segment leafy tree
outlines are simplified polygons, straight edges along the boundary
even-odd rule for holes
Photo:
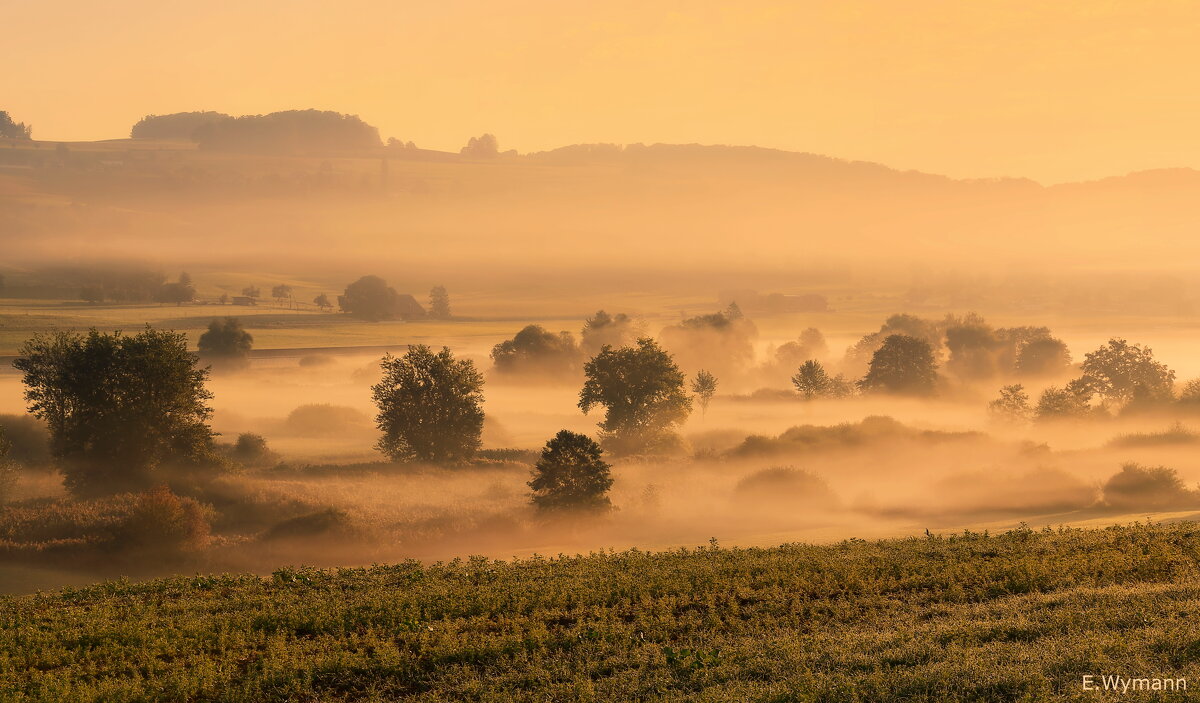
[[[936,380],[936,365],[931,347],[923,340],[905,335],[895,334],[887,337],[872,357],[867,374],[860,383],[864,390],[913,395],[928,395],[933,393]]]
[[[606,410],[605,419],[600,423],[602,444],[616,453],[625,454],[662,449],[676,438],[671,428],[686,421],[692,406],[691,400],[684,392],[684,377],[670,355],[649,338],[639,338],[635,346],[618,348],[606,346],[584,366],[586,380],[580,394],[579,408],[586,414],[594,407],[603,406]]]
[[[1159,402],[1172,399],[1175,372],[1153,358],[1152,350],[1136,344],[1129,344],[1125,339],[1110,339],[1107,344],[1086,355],[1081,367],[1089,386],[1105,400],[1123,404],[1133,401],[1148,402]]]
[[[212,320],[207,329],[198,339],[198,347],[201,358],[227,362],[244,362],[252,348],[253,336],[244,329],[239,319],[232,317],[227,317],[222,320]]]
[[[533,476],[528,484],[532,490],[531,502],[541,510],[603,511],[612,508],[607,494],[613,483],[610,472],[611,466],[603,461],[601,447],[588,436],[561,429],[554,438],[547,442],[533,470]]]
[[[822,357],[828,353],[828,346],[824,336],[818,328],[810,327],[802,331],[799,338],[799,344],[808,350],[809,358],[815,358]]]
[[[1030,403],[1030,397],[1025,391],[1023,386],[1019,384],[1003,386],[1000,391],[1000,397],[989,403],[988,410],[991,417],[1000,422],[1015,424],[1027,422],[1033,416],[1033,409]]]
[[[7,111],[0,111],[0,138],[27,140],[31,139],[32,130],[32,126],[21,122],[15,123]]]
[[[251,285],[243,288],[242,292],[243,296],[256,299],[261,297],[261,289],[254,285]]]
[[[711,373],[705,370],[701,369],[696,375],[691,384],[691,390],[697,397],[702,413],[702,417],[706,412],[707,408],[718,386],[718,382],[715,376]]]
[[[223,293],[219,296],[218,300],[221,305],[227,305],[229,302],[229,296],[227,293]]]
[[[1035,410],[1036,419],[1040,421],[1070,419],[1080,419],[1094,413],[1090,403],[1094,392],[1086,380],[1082,379],[1076,379],[1067,384],[1065,388],[1051,387],[1045,389],[1040,397]]]
[[[333,307],[331,302],[326,293],[322,293],[314,298],[313,303],[323,310],[329,309]]]
[[[580,345],[582,350],[589,355],[593,355],[606,345],[617,347],[630,345],[636,338],[637,331],[634,321],[624,313],[612,315],[603,310],[599,310],[591,317],[585,320],[581,335]]]
[[[445,287],[441,285],[437,285],[432,288],[430,292],[430,316],[435,319],[447,319],[451,318],[450,299],[448,293]]]
[[[731,301],[722,314],[729,320],[733,321],[743,319],[745,316],[740,307],[736,301]]]
[[[1072,359],[1066,344],[1061,339],[1046,336],[1031,340],[1021,346],[1018,351],[1015,362],[1015,370],[1019,375],[1029,377],[1041,377],[1050,376],[1061,373],[1069,367]]]
[[[373,398],[378,407],[377,425],[383,435],[375,447],[396,461],[423,461],[439,463],[451,463],[470,459],[480,446],[484,415],[481,407],[483,379],[471,361],[455,359],[447,347],[436,354],[426,345],[413,345],[402,357],[386,356],[382,363],[383,379],[372,387]]]
[[[1000,371],[997,362],[1005,343],[1001,336],[978,315],[969,315],[963,320],[945,329],[945,345],[949,352],[949,358],[946,364],[946,370],[961,378],[974,379],[987,379],[996,376]]]
[[[364,276],[347,286],[344,294],[338,297],[338,303],[343,311],[353,316],[372,321],[387,320],[397,317],[399,295],[393,288],[389,287],[384,279],[373,275]]]
[[[827,395],[832,385],[832,380],[829,376],[820,362],[810,359],[802,364],[791,380],[797,391],[807,400],[812,400]]]
[[[847,350],[843,365],[854,373],[865,373],[872,357],[888,337],[898,334],[919,339],[928,344],[936,362],[943,338],[944,324],[922,318],[909,314],[896,314],[887,318],[879,331],[864,336],[854,345]]]
[[[184,334],[147,328],[137,335],[102,334],[93,329],[87,335],[65,332],[35,336],[24,344],[13,366],[22,373],[30,412],[48,423],[52,455],[60,460],[67,487],[78,495],[110,493],[144,489],[160,483],[167,466],[193,470],[212,466],[213,433],[209,426],[211,393],[205,387],[208,371],[197,368]]]
[[[293,290],[292,286],[285,284],[280,284],[272,287],[272,297],[278,302],[290,299],[293,294]]]
[[[493,347],[491,354],[495,367],[499,371],[509,373],[538,372],[555,375],[560,375],[574,371],[577,367],[579,360],[579,351],[570,332],[552,333],[538,325],[528,325],[517,333],[513,339],[502,342]]]

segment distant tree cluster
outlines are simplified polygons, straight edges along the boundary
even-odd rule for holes
[[[196,127],[191,138],[203,149],[228,151],[281,153],[326,153],[380,148],[382,144],[377,128],[364,122],[357,116],[311,109],[286,111],[207,122]]]
[[[550,376],[560,376],[578,370],[581,360],[580,352],[571,333],[566,331],[553,333],[538,325],[528,325],[517,333],[512,339],[501,342],[493,347],[491,355],[496,370],[503,373],[544,374]]]
[[[212,111],[198,111],[176,113],[164,115],[146,115],[131,128],[130,137],[134,139],[192,140],[197,129],[207,124],[229,121],[236,118],[226,114]]]
[[[674,355],[681,367],[689,370],[704,368],[721,377],[735,377],[747,369],[754,360],[753,340],[757,337],[757,330],[752,321],[745,317],[735,302],[722,311],[686,318],[678,324],[664,328],[660,335],[664,346]]]
[[[586,354],[593,355],[606,345],[617,347],[631,344],[639,335],[639,331],[634,320],[624,313],[612,315],[603,310],[599,310],[591,317],[585,320],[581,335],[580,349]]]
[[[0,111],[0,138],[29,140],[32,136],[32,126],[22,122],[14,122],[7,111]]]
[[[339,307],[349,315],[370,321],[401,319],[412,319],[426,316],[426,311],[409,295],[399,294],[379,276],[370,275],[364,276],[347,286],[343,295],[338,296]]]

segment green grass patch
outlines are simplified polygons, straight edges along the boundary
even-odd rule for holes
[[[504,562],[475,558],[425,566],[417,562],[337,571],[282,568],[271,576],[202,576],[137,583],[117,582],[0,600],[0,690],[7,701],[391,701],[395,700],[560,701],[984,701],[1095,700],[1080,687],[1083,674],[1186,677],[1200,684],[1200,584],[1196,583],[1200,528],[1191,523],[1089,529],[1017,530],[995,536],[977,533],[871,542],[852,540],[829,546],[789,545],[766,549],[703,548],[662,553],[635,551]]]

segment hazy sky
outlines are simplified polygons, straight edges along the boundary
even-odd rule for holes
[[[493,131],[504,147],[524,152],[581,142],[685,142],[750,144],[821,153],[959,176],[1026,175],[1050,183],[1166,166],[1200,166],[1200,3],[1189,0],[748,0],[729,2],[650,0],[425,0],[277,0],[178,2],[170,0],[1,0],[7,69],[0,81],[0,108],[33,125],[37,139],[76,140],[123,137],[142,114],[208,109],[238,114],[311,107],[357,113],[383,133],[429,148],[457,150],[470,136]]]

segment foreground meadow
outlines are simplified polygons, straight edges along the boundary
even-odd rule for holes
[[[0,600],[0,696],[7,701],[380,701],[389,700],[567,701],[686,700],[725,701],[981,701],[1097,700],[1082,684],[1083,675],[1182,678],[1200,686],[1200,588],[1197,584],[1200,527],[1189,523],[1141,524],[1097,530],[1021,528],[997,535],[971,533],[871,542],[852,540],[829,546],[788,545],[765,549],[702,548],[658,553],[635,551],[501,562],[477,558],[427,565],[416,562],[332,571],[284,568],[267,578],[247,575],[203,576],[134,583],[123,581]]]

